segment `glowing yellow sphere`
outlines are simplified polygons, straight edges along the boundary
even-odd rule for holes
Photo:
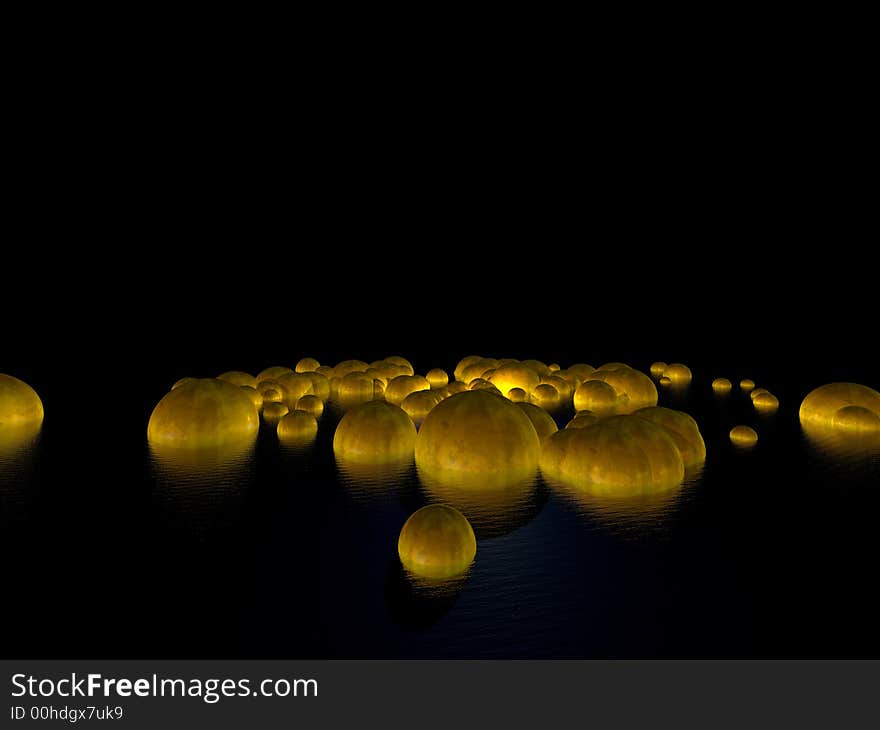
[[[27,427],[38,426],[42,423],[44,416],[44,409],[41,399],[31,386],[12,375],[0,374],[0,428],[11,430],[23,426]]]
[[[330,380],[324,374],[316,372],[304,373],[312,380],[312,394],[314,395],[324,402],[327,402],[330,398]]]
[[[632,368],[624,367],[602,374],[602,381],[606,384],[612,386],[617,394],[617,413],[629,413],[638,409],[656,405],[658,401],[658,395],[656,387],[651,379],[645,374]],[[581,410],[576,404],[576,410]]]
[[[859,434],[880,434],[880,414],[861,406],[849,405],[841,408],[834,414],[831,424],[832,428],[838,431]]]
[[[308,373],[317,371],[321,364],[316,359],[309,357],[305,357],[298,361],[294,369],[296,373]]]
[[[686,469],[703,464],[706,458],[706,446],[696,421],[686,413],[668,408],[655,406],[638,410],[633,415],[649,420],[666,429],[678,448]]]
[[[560,402],[564,404],[570,403],[573,397],[574,389],[567,380],[556,375],[547,375],[541,377],[541,383],[550,385],[554,387],[559,395]]]
[[[252,401],[255,407],[258,411],[262,409],[263,403],[263,397],[261,393],[251,386],[239,386],[242,390]]]
[[[611,372],[626,369],[630,369],[630,366],[628,364],[620,362],[611,362],[603,364],[597,370],[605,372]]]
[[[684,478],[684,465],[679,449],[667,430],[646,419],[633,415],[622,415],[611,417],[584,428],[563,429],[545,441],[541,457],[541,470],[548,478],[596,495],[624,497],[656,493],[677,487]]]
[[[412,420],[400,407],[384,401],[374,400],[356,406],[347,412],[340,421],[334,434],[333,445],[334,452],[337,457],[354,463],[375,464],[398,461],[412,456],[417,432]]]
[[[742,379],[740,382],[740,388],[744,393],[750,393],[755,387],[755,382],[750,379]]]
[[[681,363],[672,363],[663,371],[662,375],[667,378],[673,383],[679,385],[689,384],[692,380],[692,373],[689,367]]]
[[[553,418],[549,415],[545,409],[535,404],[523,402],[518,402],[517,405],[528,417],[536,431],[540,440],[542,441],[557,431],[558,427]]]
[[[147,433],[150,444],[186,449],[217,448],[255,438],[259,425],[259,416],[252,399],[238,386],[216,379],[196,379],[166,394],[155,407],[150,418]]]
[[[408,571],[423,578],[436,579],[450,578],[466,571],[473,561],[476,553],[476,539],[470,523],[457,509],[446,505],[434,504],[422,508],[411,515],[401,530],[398,542],[398,552],[401,562]]]
[[[712,384],[712,388],[715,393],[724,394],[731,392],[733,386],[731,381],[726,378],[720,377],[713,380]]]
[[[298,409],[284,414],[277,423],[277,433],[279,440],[283,443],[293,445],[302,445],[310,443],[315,439],[318,428],[317,419],[312,413]]]
[[[277,381],[282,376],[293,371],[292,369],[284,366],[272,366],[263,370],[255,377],[258,385],[267,380]]]
[[[451,396],[440,403],[428,414],[419,432],[414,451],[417,467],[440,481],[456,481],[459,477],[478,476],[488,483],[497,479],[501,483],[524,477],[535,471],[540,453],[540,439],[530,419],[519,406],[499,395],[481,390],[473,390]]]
[[[357,404],[372,400],[374,396],[374,380],[362,372],[353,371],[336,380],[336,395],[335,400],[345,407],[350,407]]]
[[[346,360],[339,363],[333,369],[333,373],[336,377],[343,378],[350,373],[366,371],[369,367],[367,363],[360,360],[351,359],[353,360]]]
[[[583,428],[594,425],[600,419],[596,414],[588,410],[581,411],[578,411],[575,415],[567,424],[565,428],[569,429],[574,428]]]
[[[335,372],[333,367],[325,365],[322,365],[314,371],[318,374],[322,375],[329,380],[331,378],[335,376]]]
[[[555,387],[549,384],[539,384],[534,389],[529,396],[530,403],[548,411],[553,411],[558,410],[561,406],[562,402],[559,394]]]
[[[481,357],[483,356],[473,355],[462,358],[453,370],[453,376],[455,380],[463,381],[462,375],[463,371],[471,365],[485,358]]]
[[[385,385],[383,381],[379,379],[373,379],[373,398],[376,400],[384,400]]]
[[[750,398],[754,403],[755,398],[759,395],[771,392],[765,388],[754,388],[749,394]]]
[[[411,375],[408,369],[397,364],[383,360],[372,362],[367,371],[374,379],[379,379],[383,381],[383,385],[387,385],[392,379],[401,375]]]
[[[280,388],[269,386],[271,387],[265,387],[260,391],[263,404],[272,403],[279,403],[285,401],[285,397]]]
[[[247,386],[255,388],[257,384],[256,378],[248,373],[240,371],[229,371],[217,376],[217,379],[229,382],[239,386]]]
[[[668,377],[664,375],[659,380],[660,385],[663,386],[668,386],[672,385],[672,380]]]
[[[544,363],[538,360],[532,359],[527,359],[522,361],[522,365],[534,371],[540,376],[545,376],[550,374],[550,368]]]
[[[418,428],[421,424],[427,415],[438,403],[444,399],[437,390],[419,390],[411,393],[406,396],[400,404],[400,406],[410,417]]]
[[[468,384],[475,379],[484,377],[486,372],[496,368],[498,364],[498,360],[489,358],[482,358],[472,363],[462,370],[460,380]]]
[[[451,382],[446,386],[446,390],[448,395],[453,395],[457,393],[463,392],[467,390],[467,386],[464,382],[456,380]]]
[[[521,388],[515,387],[510,390],[507,395],[508,399],[514,402],[529,402],[529,396],[527,392]]]
[[[617,391],[610,385],[600,380],[586,380],[578,386],[574,393],[573,402],[576,411],[590,410],[599,415],[608,415],[616,409],[618,401]]]
[[[386,386],[384,393],[385,400],[396,405],[400,405],[405,398],[411,393],[424,390],[430,390],[431,387],[426,378],[420,375],[400,375],[391,380]]]
[[[414,375],[414,369],[411,363],[405,358],[398,356],[390,356],[383,359],[387,362],[397,366],[404,370],[403,374]]]
[[[757,411],[765,413],[775,412],[779,407],[779,400],[773,394],[768,391],[760,393],[752,399],[753,406]]]
[[[285,402],[279,401],[264,401],[262,413],[264,421],[270,424],[275,424],[279,422],[281,418],[289,413],[289,407]]]
[[[667,363],[660,361],[653,363],[650,367],[650,372],[653,377],[659,378],[663,375],[668,365]]]
[[[447,374],[444,370],[437,368],[429,370],[425,377],[433,390],[445,387],[449,382],[449,378]]]
[[[288,408],[293,409],[300,398],[305,395],[314,394],[312,375],[305,373],[290,372],[280,377],[277,381],[284,391]]]
[[[557,363],[552,363],[548,365],[548,370],[551,374],[552,373],[559,371],[562,367]]]
[[[577,382],[574,386],[576,388],[578,384],[588,379],[588,378],[596,370],[592,366],[582,363],[577,363],[565,369],[566,373],[570,374],[575,378]],[[562,376],[562,370],[556,374]]]
[[[729,436],[731,442],[738,447],[751,447],[758,443],[758,433],[753,429],[744,425],[738,425],[731,429]]]
[[[481,390],[490,392],[495,394],[502,395],[500,390],[491,382],[482,378],[476,378],[468,384],[468,390]]]
[[[178,380],[172,385],[171,390],[176,389],[185,384],[196,380],[196,378],[188,377],[188,376],[182,378]]]
[[[834,428],[834,420],[839,410],[849,406],[857,406],[880,416],[880,392],[866,386],[853,383],[831,383],[817,388],[807,395],[801,405],[799,412],[800,423],[825,427]],[[840,419],[841,423],[849,417],[848,412]],[[853,413],[856,419],[862,419],[857,413]]]
[[[316,419],[320,418],[322,416],[324,408],[324,404],[322,400],[313,394],[306,394],[299,398],[295,405],[295,411],[303,411],[309,413]]]

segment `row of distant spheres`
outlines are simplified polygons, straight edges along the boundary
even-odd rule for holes
[[[42,401],[33,388],[21,380],[13,376],[0,373],[0,455],[14,452],[32,442],[39,433],[44,417],[44,409]]]

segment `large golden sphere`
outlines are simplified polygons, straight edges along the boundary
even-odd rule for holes
[[[242,390],[252,401],[256,409],[259,411],[263,408],[263,397],[261,393],[251,386],[239,386]]]
[[[415,457],[418,468],[441,481],[457,481],[460,477],[478,476],[487,482],[503,483],[525,477],[536,470],[541,448],[540,439],[531,421],[522,409],[502,396],[481,390],[474,390],[453,395],[439,403],[427,416],[419,432],[415,449]]]
[[[292,369],[284,366],[272,366],[263,370],[255,377],[258,385],[264,381],[269,380],[277,381],[282,376],[293,371]]]
[[[306,394],[299,398],[295,405],[295,409],[293,410],[307,412],[317,419],[321,417],[324,409],[324,404],[322,400],[313,394]]]
[[[289,445],[305,445],[314,441],[318,429],[317,418],[312,414],[303,410],[294,410],[284,415],[277,423],[277,435],[280,442]]]
[[[239,386],[247,386],[255,388],[257,384],[256,378],[248,373],[240,371],[229,371],[217,376],[217,379],[229,382]]]
[[[399,405],[410,417],[417,428],[421,425],[427,415],[445,397],[437,390],[418,390],[407,395]]]
[[[429,370],[425,377],[432,389],[437,389],[445,387],[449,382],[449,378],[447,374],[444,370],[437,368]]]
[[[298,361],[294,369],[296,373],[304,373],[317,371],[321,364],[316,359],[309,357],[305,357]]]
[[[666,429],[678,448],[686,469],[704,464],[706,456],[706,446],[696,421],[686,413],[668,408],[655,406],[638,410],[632,415],[647,419]]]
[[[547,411],[555,411],[560,409],[562,402],[559,393],[553,385],[543,383],[536,386],[531,393],[529,397],[529,402]]]
[[[516,387],[510,390],[507,395],[508,399],[514,402],[529,402],[529,395],[521,388]]]
[[[617,413],[628,413],[641,408],[655,406],[658,401],[658,395],[656,387],[650,377],[639,371],[628,367],[622,367],[609,372],[601,373],[601,381],[613,387],[617,394]],[[582,408],[576,405],[576,410],[582,410]],[[593,375],[598,376],[599,370]]]
[[[470,523],[458,510],[446,505],[434,504],[422,508],[411,515],[404,525],[399,535],[398,546],[399,557],[405,568],[417,576],[434,579],[449,578],[463,573],[472,563],[476,553],[476,539]]]
[[[558,430],[558,426],[554,420],[543,407],[531,403],[519,402],[517,404],[529,418],[539,437],[542,442],[548,437]]]
[[[259,427],[259,415],[252,399],[238,386],[216,379],[196,379],[166,394],[155,407],[150,418],[147,433],[150,444],[185,449],[217,448],[255,438]]]
[[[574,406],[576,411],[589,410],[601,416],[609,415],[615,411],[618,403],[617,391],[609,384],[601,380],[586,380],[579,385],[575,391],[573,399]]]
[[[333,441],[334,452],[337,457],[353,463],[376,464],[399,461],[412,455],[416,439],[416,429],[411,419],[400,407],[384,401],[376,400],[357,405],[346,413],[337,426]]]
[[[799,417],[802,424],[831,428],[835,427],[835,417],[841,409],[850,406],[856,406],[871,412],[880,417],[880,392],[866,386],[853,383],[831,383],[815,389],[804,398],[799,411]],[[841,425],[845,421],[848,414],[843,414],[844,419],[838,419]]]
[[[756,431],[750,427],[743,425],[738,425],[731,429],[729,436],[730,440],[735,446],[743,448],[749,448],[755,446],[758,441],[758,435]]]
[[[404,370],[403,374],[412,375],[414,374],[414,369],[411,363],[405,358],[398,356],[390,356],[385,358],[386,362],[393,364]]]
[[[281,376],[277,379],[277,383],[282,386],[289,409],[294,409],[298,400],[305,395],[314,394],[313,385],[313,380],[310,374],[291,372]]]
[[[483,359],[482,356],[476,355],[470,355],[461,359],[454,369],[453,376],[455,380],[462,381],[462,374],[465,369],[471,365]]]
[[[713,380],[712,384],[712,388],[715,393],[724,394],[731,392],[733,386],[731,380],[721,377]]]
[[[585,428],[563,429],[545,441],[541,457],[541,470],[549,479],[597,495],[624,497],[655,493],[675,488],[683,481],[685,467],[679,450],[668,430],[634,414],[609,417]]]
[[[21,426],[38,426],[42,423],[44,416],[44,410],[42,402],[37,393],[26,383],[10,375],[0,374],[0,428],[10,429]]]
[[[399,375],[386,384],[384,394],[385,400],[396,405],[400,405],[404,399],[411,393],[424,390],[430,390],[431,387],[426,378],[420,375]]]
[[[280,401],[268,401],[264,400],[262,415],[265,422],[271,425],[277,424],[281,419],[289,413],[289,408],[286,402]]]
[[[692,373],[689,367],[681,363],[672,363],[663,371],[662,375],[668,378],[673,384],[682,385],[690,383],[692,379]]]
[[[766,391],[755,396],[752,400],[753,405],[756,410],[763,413],[772,413],[779,409],[779,400],[773,394],[768,391]]]

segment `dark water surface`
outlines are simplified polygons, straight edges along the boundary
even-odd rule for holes
[[[395,556],[397,536],[409,513],[440,496],[420,481],[413,465],[393,473],[347,473],[336,467],[331,444],[336,415],[326,410],[315,445],[297,451],[280,447],[272,431],[263,427],[253,454],[220,470],[181,474],[153,460],[144,436],[150,411],[169,384],[163,376],[100,400],[101,418],[78,417],[75,406],[96,406],[55,387],[44,396],[48,418],[37,444],[25,454],[0,460],[0,542],[5,570],[1,618],[5,656],[276,657],[464,657],[469,658],[875,656],[880,655],[880,600],[877,588],[880,499],[880,463],[876,456],[842,460],[805,441],[796,414],[807,390],[833,378],[803,374],[792,381],[762,377],[762,373],[695,369],[695,380],[684,394],[661,390],[660,404],[683,409],[698,419],[709,453],[703,472],[663,499],[638,506],[577,500],[536,479],[476,514],[477,558],[466,577],[443,586],[413,586]],[[774,415],[760,416],[737,388],[727,397],[715,397],[709,382],[722,374],[736,381],[747,375],[779,396],[782,407]],[[754,451],[737,450],[728,442],[728,430],[739,422],[754,426],[761,438]],[[451,361],[416,363],[418,371],[455,364]]]

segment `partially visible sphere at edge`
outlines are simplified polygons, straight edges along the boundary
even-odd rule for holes
[[[836,416],[841,409],[851,406],[857,406],[880,417],[880,392],[863,385],[852,383],[829,383],[813,390],[804,399],[799,410],[799,416],[801,423],[834,429]],[[859,420],[866,417],[857,412],[847,412],[837,421],[840,426],[851,416]]]
[[[34,389],[23,381],[13,376],[0,373],[0,428],[4,427],[35,426],[42,423],[44,416],[44,409],[42,401]]]
[[[255,389],[257,382],[256,378],[248,373],[240,371],[228,371],[217,376],[217,379],[229,382],[239,386],[249,386]]]

